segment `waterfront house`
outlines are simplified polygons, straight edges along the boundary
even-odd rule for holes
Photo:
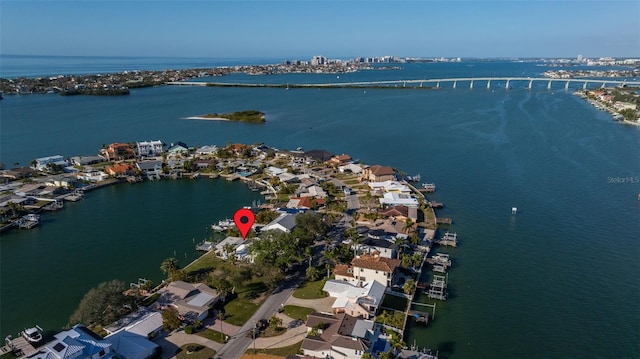
[[[168,149],[167,148],[167,153],[170,155],[183,154],[187,154],[189,153],[189,149],[187,145],[183,142],[179,142],[175,143],[171,143]]]
[[[112,347],[112,343],[102,338],[85,327],[81,324],[77,324],[69,330],[63,331],[55,335],[53,340],[43,346],[35,353],[27,357],[29,359],[104,359],[117,358],[118,356]]]
[[[211,308],[219,301],[224,298],[216,291],[203,283],[193,284],[181,281],[175,281],[159,291],[161,295],[157,302],[161,307],[171,306],[177,310],[182,319],[188,322],[192,322],[196,320],[204,320],[207,316]]]
[[[105,158],[101,156],[90,155],[88,156],[75,156],[70,158],[71,161],[73,165],[80,166],[87,166],[93,164],[99,163],[105,161]]]
[[[70,175],[61,174],[49,176],[45,182],[44,182],[46,186],[58,187],[69,188],[73,188],[78,181],[76,177]]]
[[[363,170],[362,181],[377,182],[392,181],[396,179],[396,175],[395,171],[392,167],[386,166],[376,165],[371,166],[366,166]]]
[[[68,166],[69,163],[60,155],[56,155],[52,156],[44,157],[40,158],[36,158],[33,163],[33,168],[39,171],[47,171],[49,165],[54,165],[62,167]]]
[[[378,214],[385,217],[394,219],[398,221],[406,221],[406,219],[410,219],[415,222],[418,221],[418,212],[417,207],[409,207],[400,205],[402,206],[391,206],[384,209],[378,211]]]
[[[381,205],[400,206],[414,207],[418,207],[419,203],[417,199],[410,194],[402,193],[391,192],[383,193],[383,197],[379,199]]]
[[[341,265],[336,265],[334,272],[336,280],[341,280],[356,284],[360,282],[375,280],[381,283],[387,287],[391,286],[394,274],[402,262],[397,259],[385,258],[378,255],[362,255],[362,256],[354,258],[349,266]]]
[[[159,139],[154,141],[144,141],[136,143],[136,147],[137,153],[139,157],[153,157],[157,156],[162,155],[163,151],[163,144]]]
[[[7,170],[0,171],[0,176],[8,179],[15,180],[32,177],[38,174],[37,170],[33,169],[29,167],[22,167],[18,168],[15,168]]]
[[[301,156],[306,160],[304,161],[308,164],[320,163],[323,163],[329,160],[333,157],[333,154],[325,150],[311,150],[304,152]]]
[[[374,280],[354,285],[345,281],[335,280],[326,280],[323,290],[336,299],[332,306],[333,314],[344,313],[354,317],[361,317],[365,319],[370,319],[375,317],[378,308],[381,304],[385,291],[385,286],[379,282]]]
[[[306,324],[308,335],[302,342],[301,349],[304,355],[314,358],[355,359],[360,359],[365,352],[369,351],[370,346],[379,333],[375,329],[374,321],[357,318],[344,314],[330,315],[315,312],[308,316]]]
[[[131,164],[125,163],[117,163],[110,166],[105,167],[105,172],[111,176],[118,177],[127,176],[131,176],[136,175],[137,171],[136,167],[132,166]]]
[[[217,146],[213,145],[208,145],[200,147],[196,150],[196,154],[201,155],[212,155],[216,154],[218,149]]]
[[[333,165],[334,166],[342,166],[351,163],[352,159],[350,155],[345,154],[341,154],[343,155],[338,155],[334,156],[329,160],[329,164]]]
[[[129,144],[125,143],[113,143],[101,150],[101,154],[106,157],[108,161],[113,161],[131,159],[135,157],[135,152],[133,148]]]
[[[242,237],[238,237],[228,236],[223,240],[215,245],[214,249],[214,253],[219,257],[226,260],[233,254],[237,260],[243,260],[247,257],[248,253],[247,243]]]
[[[137,162],[136,166],[143,175],[150,179],[159,179],[162,172],[162,161],[158,160],[154,160],[150,161],[145,161]]]
[[[108,335],[112,335],[120,331],[125,330],[135,334],[141,335],[147,338],[152,338],[157,336],[162,330],[162,317],[160,312],[154,311],[144,308],[135,311],[124,316],[107,326],[103,328],[107,333]]]

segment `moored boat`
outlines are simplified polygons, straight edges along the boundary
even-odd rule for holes
[[[42,335],[43,331],[42,328],[37,325],[36,326],[29,328],[28,328],[21,332],[21,334],[28,342],[33,343],[37,343],[41,341],[43,337]]]

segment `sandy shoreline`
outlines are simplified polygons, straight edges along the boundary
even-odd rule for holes
[[[186,117],[183,119],[194,120],[199,120],[218,121],[232,121],[230,120],[225,118],[217,117],[212,117],[194,116],[189,116],[191,117]]]

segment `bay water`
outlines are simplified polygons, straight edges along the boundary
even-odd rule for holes
[[[133,90],[128,97],[64,97],[53,95],[5,95],[0,104],[1,161],[10,166],[16,162],[27,164],[33,158],[57,154],[68,156],[95,154],[104,143],[162,139],[166,143],[181,141],[191,145],[263,142],[281,149],[325,149],[336,154],[346,153],[367,163],[387,165],[437,184],[437,192],[429,198],[446,203],[439,214],[455,220],[450,230],[459,233],[460,247],[446,250],[455,260],[449,276],[451,299],[438,303],[435,320],[426,328],[411,324],[406,339],[408,344],[428,345],[447,358],[498,357],[504,358],[633,357],[640,355],[640,160],[640,128],[622,125],[562,88],[547,90],[545,83],[526,91],[524,82],[506,91],[502,85],[488,90],[482,87],[432,90],[400,89],[305,89],[162,87]],[[100,282],[114,278],[129,282],[140,276],[160,281],[160,261],[175,254],[185,264],[196,256],[192,243],[204,239],[209,224],[232,215],[233,210],[260,197],[240,183],[203,179],[120,185],[97,190],[57,213],[46,214],[37,230],[5,232],[0,239],[0,335],[12,334],[35,323],[54,331],[64,325],[83,294]],[[547,69],[532,63],[502,62],[464,62],[437,64],[405,64],[402,70],[374,70],[348,74],[251,76],[234,75],[214,80],[274,83],[301,83],[484,76],[538,76]],[[267,122],[262,125],[184,119],[199,114],[237,111],[255,108],[266,113]],[[514,205],[519,213],[510,215]]]

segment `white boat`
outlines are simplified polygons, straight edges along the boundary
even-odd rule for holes
[[[42,328],[37,325],[35,326],[24,330],[21,334],[28,342],[33,343],[37,343],[41,341],[43,337],[42,336],[43,331]]]
[[[234,226],[235,226],[235,223],[230,219],[227,219],[219,221],[217,225],[213,225],[211,226],[213,230],[218,231],[225,231]]]

